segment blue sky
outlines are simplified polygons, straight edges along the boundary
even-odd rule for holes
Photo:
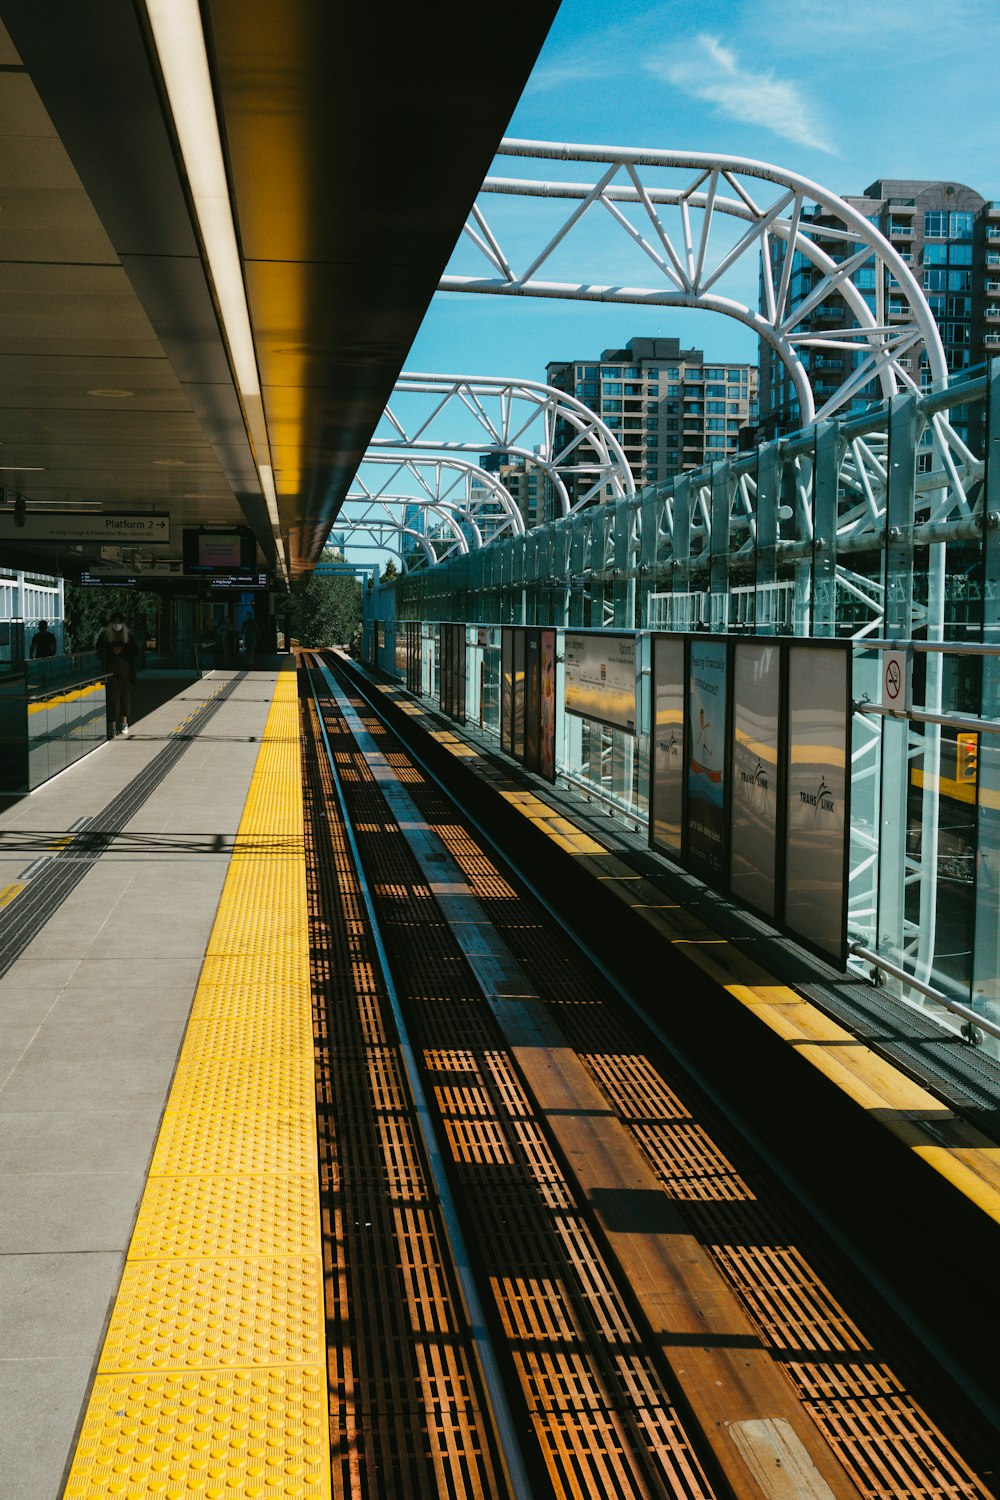
[[[996,87],[996,60],[1000,55],[1000,0],[677,0],[651,5],[564,0],[506,134],[529,139],[696,150],[750,157],[791,169],[839,193],[858,193],[876,177],[938,177],[966,183],[987,197],[1000,199],[1000,92]],[[755,343],[736,323],[712,315],[562,303],[437,294],[406,363],[410,369],[484,373],[488,350],[493,371],[543,380],[546,360],[587,356],[636,334],[678,334],[720,358],[755,358]],[[523,164],[507,159],[497,169],[518,176]]]
[[[776,164],[843,194],[858,193],[877,177],[945,178],[1000,200],[1000,96],[994,62],[1000,54],[1000,0],[673,0],[656,4],[564,0],[506,134],[527,139],[724,153]],[[704,348],[709,358],[757,361],[757,342],[740,323],[704,312],[438,293],[405,363],[409,371],[500,374],[544,381],[547,360],[591,357],[636,335],[673,335]],[[526,163],[508,158],[495,164],[500,175],[526,176]],[[468,83],[467,107],[475,109],[475,78]],[[523,212],[507,201],[499,212]],[[588,220],[589,235],[606,232]]]

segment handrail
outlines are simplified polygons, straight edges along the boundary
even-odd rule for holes
[[[994,1023],[960,1002],[953,1000],[944,993],[921,981],[899,966],[859,943],[853,943],[849,951],[903,982],[967,1021],[972,1026],[1000,1039],[1000,1026]],[[961,1034],[970,1044],[976,1045],[976,1039],[963,1028]]]

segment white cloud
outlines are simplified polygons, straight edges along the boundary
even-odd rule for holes
[[[645,65],[648,70],[691,96],[715,105],[725,115],[745,123],[760,125],[789,140],[835,155],[833,148],[823,140],[807,105],[793,82],[776,78],[772,73],[754,72],[742,66],[735,52],[723,44],[719,37],[702,33],[695,40],[696,51],[676,61],[649,59]]]

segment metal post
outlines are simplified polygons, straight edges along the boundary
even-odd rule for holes
[[[972,996],[973,1007],[994,1021],[1000,1020],[1000,778],[1000,746],[994,743],[996,737],[983,735],[979,740],[977,806],[977,844]],[[983,486],[983,642],[1000,647],[1000,359],[990,363],[986,404],[985,472]],[[981,715],[1000,717],[1000,658],[991,655],[983,660]]]
[[[713,628],[725,630],[728,626],[730,531],[731,503],[731,465],[727,459],[712,466],[711,487],[710,591],[711,597],[710,616]]]
[[[840,445],[839,432],[835,423],[827,421],[817,425],[815,436],[815,456],[813,474],[813,514],[814,518],[812,604],[812,635],[829,636],[836,634],[836,550]]]
[[[915,396],[893,397],[889,411],[888,472],[886,492],[885,635],[889,640],[911,638],[913,565],[912,537],[917,416]],[[901,957],[905,950],[905,885],[907,811],[909,770],[908,759],[909,727],[906,719],[883,719],[879,852],[878,948]]]
[[[755,582],[758,590],[774,584],[777,580],[778,509],[780,489],[779,444],[776,440],[759,447],[757,454],[756,562]],[[759,634],[773,634],[776,628],[773,623],[762,624],[758,622],[755,627]]]

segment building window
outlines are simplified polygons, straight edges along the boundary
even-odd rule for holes
[[[602,366],[601,371],[602,375],[605,379],[612,378],[621,379],[623,369],[619,366]]]

